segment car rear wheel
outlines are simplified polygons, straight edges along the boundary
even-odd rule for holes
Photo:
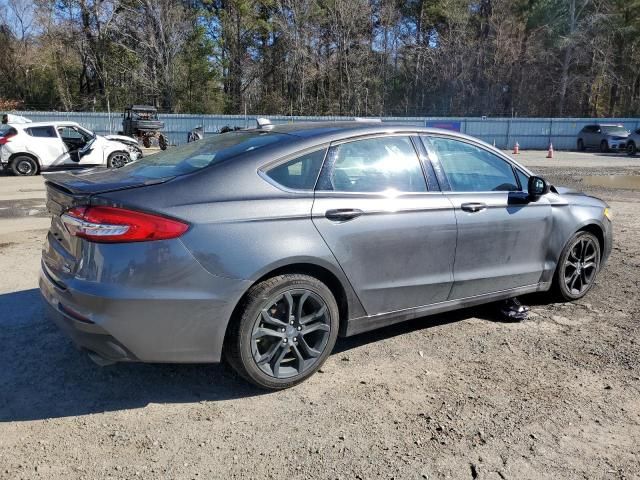
[[[637,147],[634,141],[629,141],[628,145],[627,146],[627,154],[630,156],[634,156],[637,152]]]
[[[555,289],[563,300],[572,301],[584,297],[593,286],[600,266],[600,245],[598,239],[591,233],[584,231],[579,231],[571,238],[562,251],[555,275]]]
[[[11,165],[11,169],[14,175],[23,176],[32,176],[38,174],[38,163],[33,158],[26,156],[18,156],[12,160]]]
[[[225,358],[240,375],[259,387],[272,390],[284,389],[302,382],[318,370],[333,349],[338,334],[339,314],[337,303],[329,288],[316,278],[299,274],[284,274],[261,282],[250,289],[238,310],[238,318],[232,320],[226,337],[224,350]]]
[[[607,141],[606,140],[602,140],[600,144],[600,151],[603,153],[605,153],[609,151],[609,146]]]
[[[108,157],[107,164],[107,168],[120,168],[126,165],[131,160],[128,154],[124,152],[114,152]]]
[[[582,139],[578,139],[577,144],[577,150],[580,151],[585,151],[585,147],[584,142]]]

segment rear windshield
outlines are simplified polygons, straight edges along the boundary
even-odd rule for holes
[[[127,170],[130,175],[150,179],[156,179],[188,174],[232,158],[243,153],[256,150],[286,139],[287,135],[276,133],[252,131],[240,131],[221,134],[214,134],[202,140],[193,142],[158,153],[149,156],[125,166],[121,170]]]
[[[14,128],[6,124],[1,124],[0,127],[0,136],[5,136],[7,133],[16,134],[17,132]]]
[[[621,126],[602,126],[602,130],[606,133],[611,134],[628,134],[628,132],[625,127]]]

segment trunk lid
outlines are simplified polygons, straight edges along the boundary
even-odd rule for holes
[[[140,187],[165,182],[171,178],[149,179],[132,176],[113,170],[106,170],[98,171],[93,170],[80,173],[65,173],[45,174],[46,200],[47,209],[51,217],[51,224],[42,255],[43,267],[50,278],[63,288],[67,281],[77,275],[81,267],[84,249],[90,247],[87,242],[77,237],[70,235],[62,220],[62,216],[69,210],[75,207],[90,205],[92,197],[97,194]]]
[[[76,195],[90,195],[151,185],[165,182],[173,178],[172,176],[157,178],[150,178],[132,175],[130,169],[117,169],[113,170],[99,169],[89,169],[85,171],[77,173],[65,172],[44,174],[45,178],[45,184],[48,190],[50,185],[60,190]]]

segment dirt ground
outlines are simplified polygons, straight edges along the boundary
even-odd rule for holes
[[[43,317],[37,286],[40,249],[47,225],[41,177],[27,179],[0,176],[0,479],[205,479],[209,478],[432,479],[640,479],[640,332],[638,328],[640,264],[640,190],[589,188],[585,190],[607,200],[613,209],[615,242],[612,255],[590,295],[577,303],[553,304],[543,294],[522,299],[533,307],[530,319],[517,324],[501,322],[491,306],[424,318],[340,341],[319,374],[294,389],[266,394],[250,387],[223,366],[123,364],[98,368]],[[581,176],[606,174],[640,175],[640,158],[563,153],[548,161],[542,152],[526,152],[518,158],[556,184],[582,188]]]

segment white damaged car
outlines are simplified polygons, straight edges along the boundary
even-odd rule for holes
[[[0,131],[0,168],[10,170],[16,175],[33,175],[46,171],[65,169],[98,167],[119,168],[141,157],[142,152],[135,139],[128,137],[98,135],[73,122],[34,122],[30,123],[11,123],[3,125]]]

